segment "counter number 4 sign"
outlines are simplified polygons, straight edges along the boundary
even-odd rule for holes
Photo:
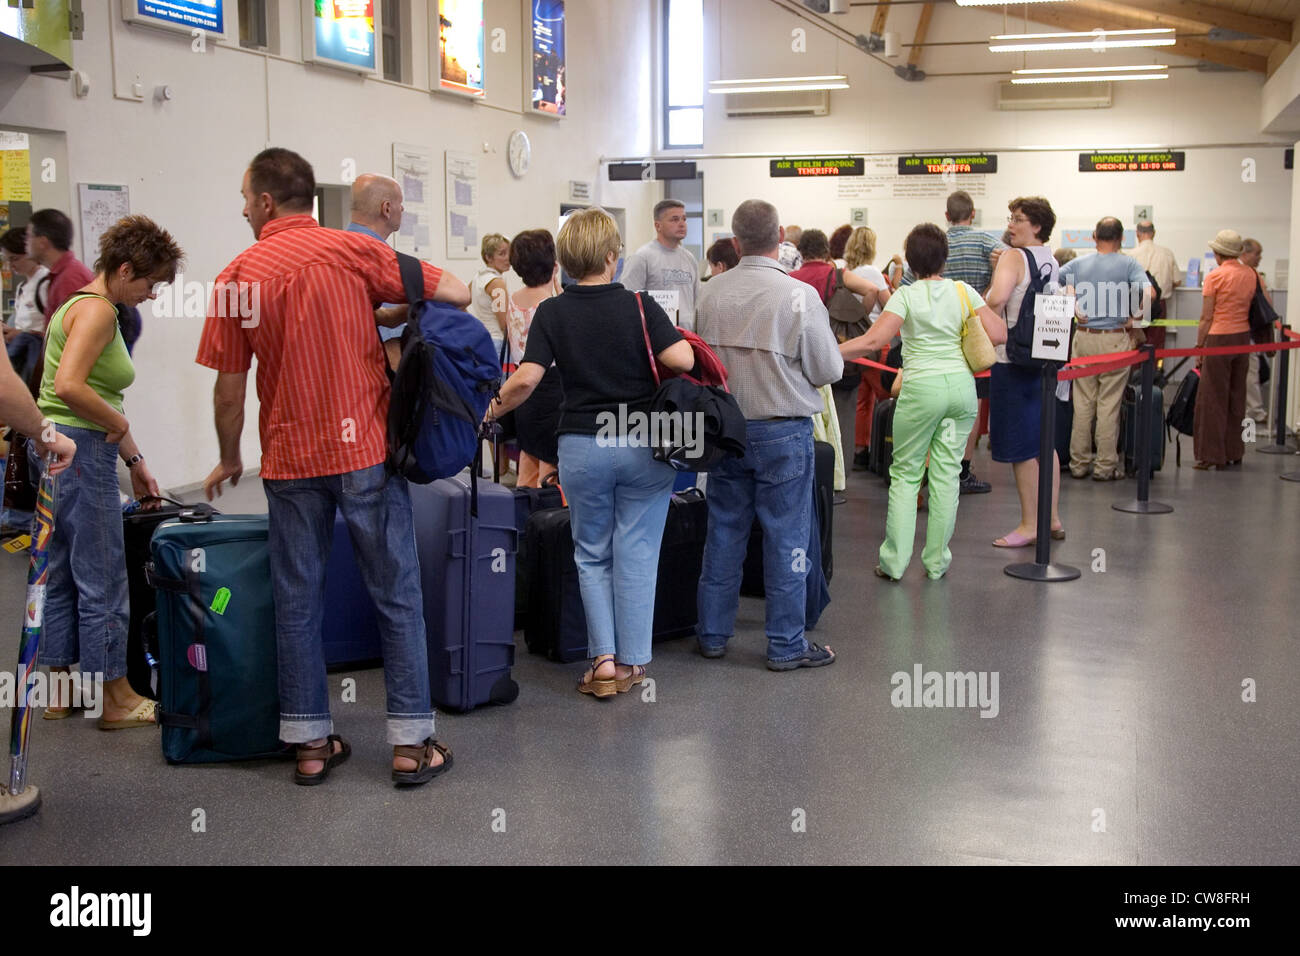
[[[1040,295],[1035,297],[1035,325],[1031,356],[1036,359],[1061,362],[1069,360],[1069,341],[1071,326],[1075,312],[1075,295]]]

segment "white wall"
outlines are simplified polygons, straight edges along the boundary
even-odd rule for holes
[[[253,239],[241,215],[240,180],[249,159],[268,144],[296,149],[312,162],[321,183],[342,183],[342,161],[355,159],[357,170],[391,174],[393,141],[429,146],[436,156],[435,182],[441,182],[443,149],[465,150],[480,156],[480,229],[508,234],[533,227],[555,228],[570,179],[598,180],[600,154],[645,153],[651,146],[650,54],[639,40],[651,32],[651,4],[630,1],[570,0],[568,7],[569,118],[558,120],[524,116],[522,25],[527,0],[487,0],[486,26],[507,29],[507,51],[488,56],[488,102],[479,104],[298,62],[301,32],[298,0],[280,0],[282,57],[277,59],[211,43],[205,53],[192,53],[189,38],[122,23],[117,1],[95,0],[85,4],[85,40],[74,43],[74,65],[91,77],[91,95],[76,100],[70,82],[3,69],[0,73],[0,127],[63,130],[67,135],[67,162],[60,165],[63,201],[50,201],[74,215],[76,182],[128,184],[133,212],[149,215],[173,232],[187,254],[186,276],[207,283]],[[193,363],[202,321],[184,318],[151,320],[146,309],[144,334],[136,351],[137,378],[125,405],[132,427],[161,484],[173,488],[200,481],[218,460],[211,408],[213,373]],[[648,220],[655,189],[637,184],[598,184],[595,198],[608,205],[626,207],[631,222]],[[505,141],[516,127],[527,131],[533,143],[533,168],[522,182],[508,172]],[[468,280],[478,263],[462,260],[442,260],[441,188],[435,189],[435,261]],[[242,449],[246,469],[259,463],[256,398],[250,397]],[[145,87],[145,103],[114,98],[114,87],[125,90],[138,72]],[[415,43],[414,80],[428,84],[428,43]],[[427,37],[424,0],[415,0],[414,36]],[[153,89],[170,84],[175,99],[160,106],[153,101]]]
[[[774,152],[840,154],[948,150],[999,152],[999,173],[985,177],[986,198],[976,200],[987,228],[1004,221],[1007,201],[1019,195],[1043,194],[1054,204],[1061,227],[1089,228],[1104,215],[1116,215],[1131,228],[1134,204],[1153,204],[1159,242],[1170,246],[1182,261],[1205,252],[1205,242],[1221,228],[1234,228],[1263,242],[1267,272],[1290,248],[1291,173],[1283,169],[1282,148],[1291,142],[1260,133],[1261,75],[1172,70],[1170,80],[1114,84],[1114,106],[1108,110],[1000,111],[995,108],[998,77],[931,77],[919,83],[905,82],[852,46],[829,36],[765,0],[706,0],[706,78],[845,73],[852,89],[831,94],[831,113],[826,117],[726,118],[720,97],[706,95],[705,153]],[[728,221],[738,202],[760,196],[776,203],[785,221],[831,229],[848,221],[848,208],[866,205],[884,255],[900,250],[907,231],[919,221],[943,221],[943,199],[839,200],[835,181],[770,179],[767,160],[703,160],[705,208],[724,209]],[[1078,173],[1077,150],[1125,143],[1170,145],[1256,143],[1276,140],[1278,147],[1189,149],[1185,173]],[[1071,64],[1044,54],[995,60],[980,47],[927,48],[921,67],[934,72]],[[956,40],[1003,31],[1002,15],[940,6],[936,9],[929,40]],[[909,41],[918,14],[915,7],[893,10],[888,26]],[[831,19],[855,32],[869,32],[871,7]],[[1138,49],[1127,60],[1113,54],[1105,63],[1188,62]],[[791,29],[807,27],[807,53],[792,53]],[[1007,150],[1033,145],[1059,145],[1077,148],[1051,152],[1013,153]],[[1256,159],[1256,182],[1242,182],[1242,159]],[[1012,19],[1009,32],[1021,32],[1020,21]]]

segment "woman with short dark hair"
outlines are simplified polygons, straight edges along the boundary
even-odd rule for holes
[[[921,560],[930,579],[943,577],[953,559],[948,546],[954,530],[959,497],[962,454],[978,409],[974,380],[962,350],[963,326],[968,317],[977,317],[994,344],[1006,341],[1006,324],[985,304],[977,289],[942,277],[948,253],[947,237],[939,227],[929,223],[916,226],[906,239],[905,256],[918,280],[894,293],[870,331],[841,345],[841,353],[846,360],[860,357],[886,344],[901,331],[904,381],[893,418],[893,455],[885,542],[881,544],[876,575],[895,581],[902,577],[912,555],[920,484],[927,471],[930,493],[926,540]]]
[[[710,277],[729,270],[739,264],[739,257],[732,238],[717,239],[709,248],[706,253],[706,259],[710,266]]]
[[[45,604],[41,662],[60,672],[79,662],[82,680],[103,680],[103,712],[98,725],[107,730],[154,725],[154,702],[136,695],[126,680],[126,648],[129,611],[123,533],[116,464],[119,455],[127,466],[136,498],[157,499],[159,488],[134,439],[123,411],[123,393],[134,381],[135,370],[119,325],[118,304],[132,308],[155,297],[155,286],[173,281],[184,254],[171,235],[144,216],[132,215],[119,220],[102,235],[94,279],[59,308],[50,319],[38,408],[78,446],[77,466],[61,476],[58,491],[58,517],[49,547],[49,578]],[[50,703],[46,719],[67,717],[70,708]]]
[[[1017,527],[992,543],[997,548],[1027,547],[1036,543],[1041,405],[1041,372],[1038,368],[1015,365],[1009,361],[1004,347],[998,346],[998,360],[990,374],[990,449],[994,461],[1012,463],[1021,512]],[[1060,268],[1047,243],[1057,219],[1048,201],[1041,197],[1021,197],[1010,201],[1006,242],[1012,248],[999,257],[987,296],[988,306],[1002,315],[1008,330],[1015,327],[1030,281],[1030,265],[1044,277],[1049,291],[1056,286]],[[1051,466],[1052,471],[1051,538],[1063,541],[1065,534],[1058,511],[1060,470],[1058,455],[1053,451]]]
[[[509,247],[509,264],[526,286],[508,298],[506,328],[509,344],[509,366],[514,369],[522,362],[526,349],[528,334],[538,307],[542,302],[559,294],[555,287],[556,265],[556,247],[552,235],[545,228],[520,232]],[[545,374],[527,401],[520,405],[515,414],[517,441],[520,450],[517,488],[539,487],[546,478],[557,471],[559,414],[564,392],[553,365]]]
[[[846,268],[845,250],[854,228],[850,225],[846,224],[839,227],[832,232],[828,240],[828,248],[830,257],[838,268]]]

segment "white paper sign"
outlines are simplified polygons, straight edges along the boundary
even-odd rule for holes
[[[652,299],[665,311],[674,325],[678,325],[679,303],[679,290],[646,290]]]
[[[1075,295],[1040,295],[1035,297],[1035,324],[1031,356],[1036,359],[1064,362],[1069,360],[1069,335],[1075,312]]]

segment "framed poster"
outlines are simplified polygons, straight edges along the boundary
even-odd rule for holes
[[[446,174],[447,259],[478,259],[480,254],[477,220],[478,176],[478,162],[471,154],[448,150],[445,154]]]
[[[232,0],[122,0],[122,14],[125,21],[191,35],[195,29],[201,30],[211,38],[223,40],[236,39],[234,11],[226,8],[235,6]]]
[[[478,98],[485,96],[484,73],[485,49],[484,0],[437,0],[438,17],[430,20],[431,31],[436,29],[438,57],[431,57],[431,86],[434,90]]]
[[[121,218],[130,213],[129,190],[125,185],[78,183],[80,226],[79,232],[82,243],[82,261],[92,266],[98,258],[100,241],[104,232]]]
[[[305,61],[349,70],[368,75],[377,72],[377,13],[375,0],[302,0],[303,22],[303,57]]]
[[[432,259],[431,238],[431,227],[433,208],[433,177],[434,155],[431,149],[416,145],[393,143],[393,177],[401,187],[403,195],[403,215],[398,231],[393,237],[396,250],[424,259]]]
[[[525,111],[533,115],[563,117],[567,111],[567,90],[564,0],[527,0],[524,6],[528,13],[525,28]]]

